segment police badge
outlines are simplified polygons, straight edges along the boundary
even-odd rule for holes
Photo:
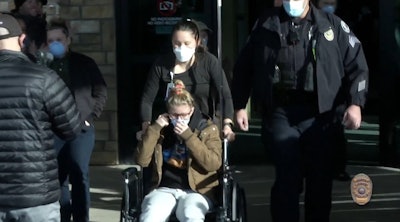
[[[327,30],[325,33],[324,31],[324,37],[327,38],[325,39],[329,41],[333,41],[334,37],[334,33],[332,29]]]
[[[369,176],[365,174],[361,173],[354,176],[351,182],[350,188],[353,201],[359,205],[363,205],[367,204],[370,200],[372,195],[372,189],[373,187],[372,182]]]

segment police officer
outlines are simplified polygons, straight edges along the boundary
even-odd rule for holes
[[[347,107],[344,112],[343,121],[344,126],[350,129],[358,129],[361,123],[361,109],[365,103],[368,84],[368,68],[360,42],[341,19],[332,14],[324,13],[316,8],[307,0],[282,0],[282,6],[269,9],[258,19],[245,46],[240,53],[233,73],[232,93],[236,115],[236,120],[241,130],[248,130],[248,118],[245,108],[250,96],[263,108],[263,137],[268,144],[268,148],[275,166],[275,181],[271,191],[271,212],[273,221],[299,221],[299,194],[305,190],[305,221],[315,221],[322,222],[329,221],[331,202],[332,178],[332,155],[334,135],[334,122],[336,106],[345,103]]]

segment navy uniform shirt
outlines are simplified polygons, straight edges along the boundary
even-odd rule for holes
[[[281,48],[277,60],[276,67],[275,82],[274,86],[275,90],[275,97],[280,97],[284,94],[285,96],[296,95],[296,98],[291,98],[296,101],[299,101],[299,96],[306,97],[308,101],[316,102],[316,98],[314,94],[314,63],[312,50],[313,32],[314,32],[312,14],[310,10],[304,19],[294,18],[290,18],[285,14],[282,19],[286,21],[281,23]],[[278,101],[284,100],[283,98],[279,98]],[[283,101],[287,103],[291,101]]]

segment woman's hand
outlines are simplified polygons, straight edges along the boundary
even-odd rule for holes
[[[223,131],[222,130],[224,138],[226,138],[229,140],[227,141],[231,141],[235,140],[235,134],[232,129],[230,124],[224,124]]]
[[[162,127],[163,128],[169,125],[169,122],[168,113],[164,113],[164,114],[159,115],[156,121],[156,123]]]
[[[174,128],[174,132],[178,135],[180,135],[189,128],[188,125],[180,121],[179,120]]]

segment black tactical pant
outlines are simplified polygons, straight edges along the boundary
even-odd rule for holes
[[[269,115],[264,118],[264,129],[263,136],[273,160],[276,172],[274,184],[271,191],[271,213],[274,222],[294,222],[299,221],[301,192],[305,191],[304,199],[305,205],[305,221],[310,222],[325,222],[329,221],[331,205],[331,197],[333,173],[332,165],[333,153],[333,145],[332,141],[335,134],[333,131],[333,122],[334,112],[330,112],[322,114],[318,114],[314,105],[288,105],[284,107],[277,108]]]

